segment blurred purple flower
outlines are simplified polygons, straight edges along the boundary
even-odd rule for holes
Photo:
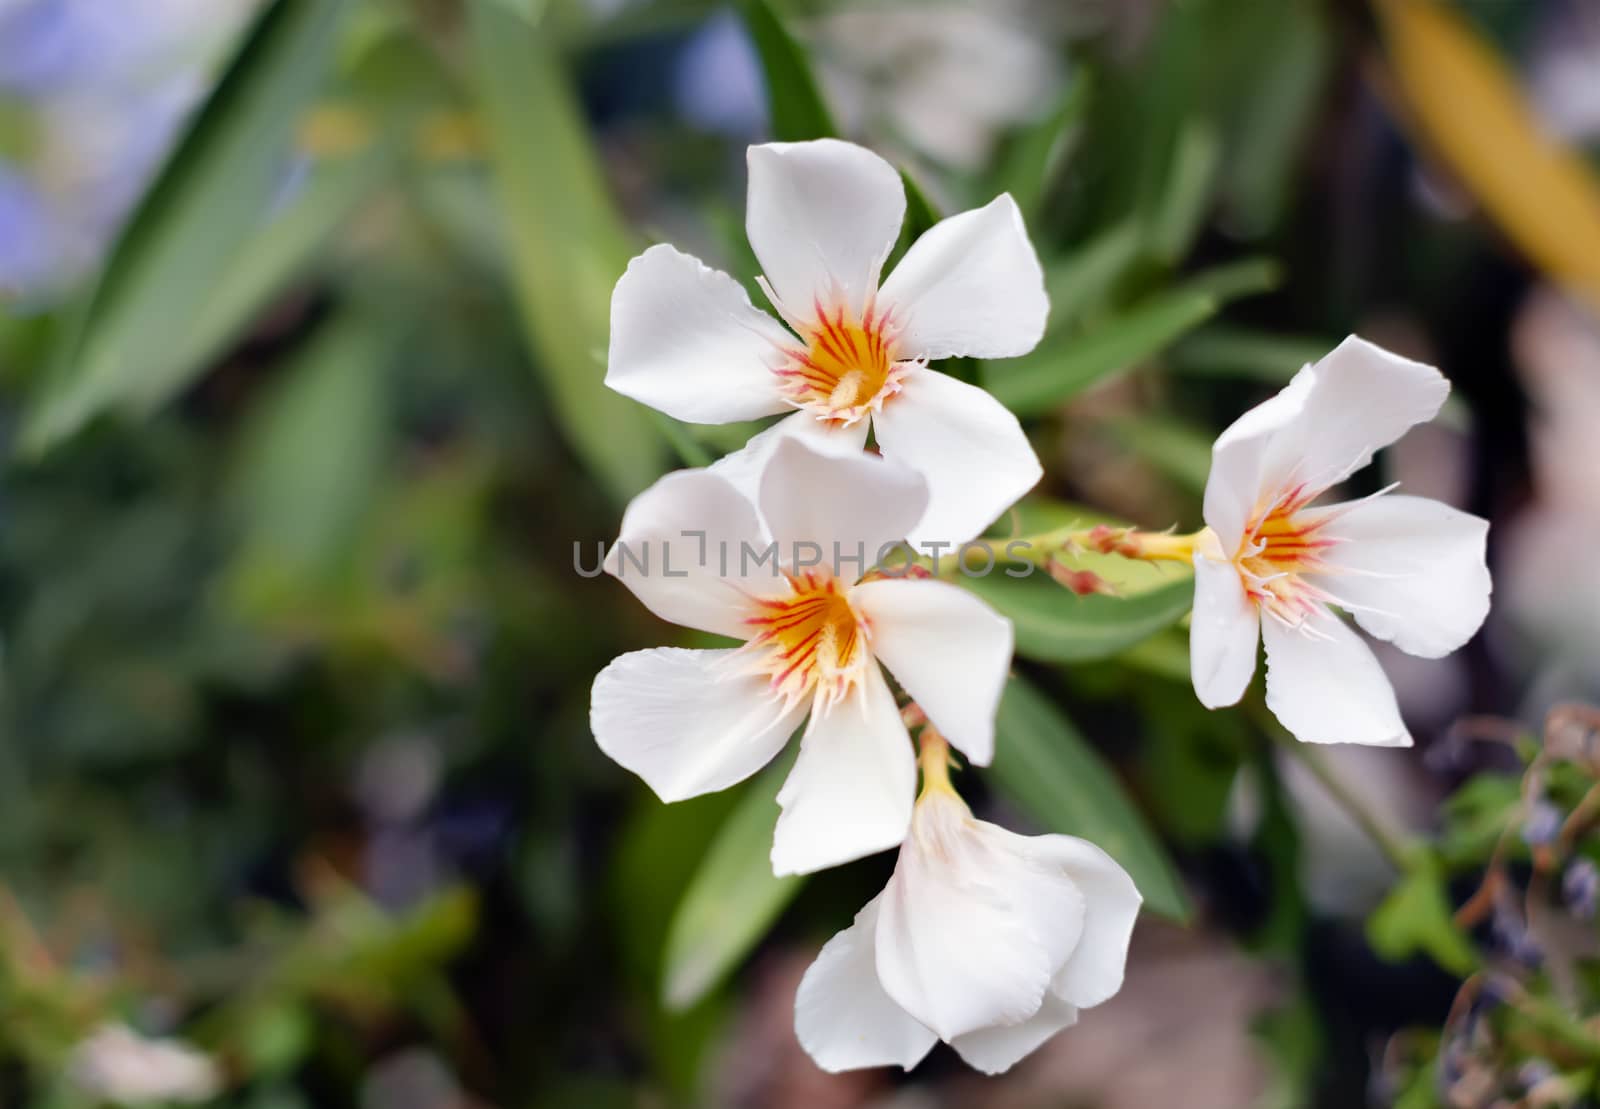
[[[731,12],[725,11],[707,21],[697,34],[687,43],[679,57],[674,80],[674,93],[678,108],[685,118],[705,129],[739,138],[753,138],[760,135],[768,114],[759,61],[744,28]]]
[[[27,121],[33,137],[17,160],[0,165],[0,288],[8,298],[49,299],[94,270],[166,154],[186,117],[203,95],[222,50],[257,0],[147,0],[134,20],[119,0],[0,0],[0,87]]]

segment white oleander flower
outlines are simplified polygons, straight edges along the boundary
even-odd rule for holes
[[[788,438],[771,452],[754,502],[716,469],[683,471],[666,476],[632,502],[605,566],[663,620],[747,641],[735,650],[652,649],[622,655],[597,676],[592,693],[591,726],[600,748],[670,802],[728,788],[769,762],[810,714],[796,762],[780,792],[772,861],[778,874],[811,872],[895,846],[904,839],[915,795],[915,761],[899,708],[877,664],[881,662],[973,763],[986,766],[993,754],[995,713],[1011,658],[1012,625],[971,594],[940,580],[870,573],[884,551],[901,540],[926,509],[926,485],[918,474],[872,454],[830,455]]]
[[[818,1065],[829,1071],[888,1065],[913,1068],[939,1039],[949,1043],[969,1065],[990,1074],[1003,1071],[1078,1019],[1079,1010],[1108,1001],[1121,987],[1128,946],[1141,898],[1127,872],[1094,844],[1064,835],[1023,836],[975,818],[936,770],[917,804],[910,831],[886,889],[859,912],[853,924],[830,939],[803,978],[796,997],[796,1036]]]
[[[193,1103],[211,1100],[221,1089],[221,1074],[214,1060],[180,1040],[146,1038],[122,1023],[107,1023],[75,1047],[67,1063],[67,1074],[74,1086],[94,1099],[119,1105]]]
[[[1041,267],[1010,195],[941,221],[920,238],[880,286],[880,273],[898,237],[907,205],[901,177],[888,162],[857,145],[831,140],[750,146],[746,231],[764,272],[762,287],[789,329],[753,306],[737,280],[664,243],[635,257],[614,288],[607,385],[682,421],[719,424],[792,411],[793,415],[749,444],[747,472],[753,472],[778,438],[801,435],[853,452],[864,446],[870,423],[883,455],[926,475],[932,501],[912,543],[975,536],[1037,482],[1042,470],[1015,417],[988,393],[928,368],[928,361],[959,356],[1002,358],[1024,354],[1039,343],[1048,312]]]
[[[1343,608],[1368,633],[1418,657],[1441,658],[1469,640],[1487,616],[1491,585],[1485,559],[1487,522],[1431,499],[1387,493],[1333,505],[1313,504],[1324,492],[1370,462],[1375,451],[1436,414],[1450,388],[1435,368],[1403,359],[1353,335],[1316,364],[1305,367],[1280,393],[1239,418],[1216,442],[1204,502],[1205,529],[1193,560],[1196,576],[1191,642],[1192,678],[1198,698],[1210,708],[1233,704],[1241,698],[1255,669],[1258,637],[1266,644],[1268,706],[1289,731],[1302,741],[1404,746],[1411,744],[1390,684],[1369,647],[1329,606]]]

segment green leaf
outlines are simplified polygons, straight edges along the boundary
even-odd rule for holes
[[[1173,372],[1206,377],[1236,377],[1277,385],[1287,383],[1302,367],[1319,359],[1337,345],[1337,340],[1295,335],[1282,335],[1218,325],[1201,329],[1180,341],[1169,354],[1168,363]]]
[[[1054,662],[1079,662],[1106,658],[1128,649],[1181,619],[1192,608],[1193,582],[1187,575],[1171,584],[1131,597],[1099,595],[1077,596],[1040,571],[1024,578],[1012,578],[999,571],[983,577],[962,577],[957,580],[1014,623],[1017,653],[1025,657]]]
[[[1128,222],[1116,225],[1102,232],[1064,258],[1055,260],[1045,267],[1046,287],[1051,306],[1047,334],[1065,331],[1080,321],[1085,312],[1098,306],[1139,258],[1142,244],[1139,225]]]
[[[1198,235],[1214,195],[1218,170],[1222,160],[1222,142],[1217,126],[1204,115],[1196,115],[1186,121],[1178,133],[1165,192],[1149,229],[1149,248],[1154,255],[1169,266],[1177,264],[1187,255]]]
[[[1419,856],[1401,877],[1397,885],[1367,920],[1367,937],[1374,951],[1382,958],[1393,961],[1404,960],[1420,952],[1428,954],[1441,968],[1459,976],[1471,974],[1478,964],[1478,956],[1469,939],[1455,923],[1440,871],[1430,856]]]
[[[255,232],[239,249],[201,305],[187,318],[187,327],[170,360],[154,368],[129,397],[132,406],[145,413],[163,403],[186,385],[244,332],[277,295],[310,266],[362,202],[386,180],[393,166],[393,150],[379,145],[353,157],[314,168],[303,189],[286,210]]]
[[[1176,339],[1216,313],[1225,301],[1271,288],[1278,275],[1272,263],[1250,260],[1199,273],[1184,283],[1152,295],[1120,315],[1102,323],[1082,335],[1060,338],[1019,359],[989,364],[986,381],[989,391],[1020,416],[1040,413],[1160,353]]]
[[[1081,131],[1092,91],[1092,76],[1089,69],[1080,67],[1073,76],[1055,108],[1043,118],[1019,132],[1007,150],[996,174],[994,192],[1010,192],[1030,226],[1040,212],[1048,189]]]
[[[67,335],[23,425],[22,450],[34,454],[44,451],[107,408],[152,389],[152,375],[170,376],[173,334],[205,304],[254,230],[282,181],[286,154],[301,114],[322,83],[346,0],[279,0],[264,9],[212,95],[195,118],[129,222],[76,326]]]
[[[663,453],[661,437],[643,408],[606,388],[603,384],[611,292],[631,253],[629,238],[614,208],[566,78],[544,30],[530,24],[496,0],[474,0],[469,9],[480,99],[510,253],[517,302],[529,343],[563,428],[586,465],[620,501],[639,491],[660,473]]]
[[[805,880],[799,876],[775,877],[769,855],[779,809],[774,799],[793,759],[780,759],[749,784],[738,804],[717,833],[675,913],[666,939],[662,984],[663,1002],[671,1010],[684,1010],[708,994],[763,936],[767,929],[798,892]]]
[[[738,8],[760,58],[764,75],[772,134],[778,141],[793,142],[835,136],[837,130],[822,97],[803,50],[789,33],[767,0],[740,0]]]
[[[1172,416],[1146,414],[1110,420],[1107,426],[1117,441],[1130,452],[1142,458],[1188,491],[1199,493],[1204,490],[1210,470],[1213,435]]]
[[[1153,356],[1186,331],[1215,314],[1221,302],[1214,296],[1182,288],[1157,294],[1119,316],[1068,342],[1054,343],[1007,363],[992,364],[985,382],[991,393],[1019,416],[1037,414],[1059,404]]]
[[[1128,871],[1150,910],[1177,920],[1186,920],[1190,912],[1182,886],[1159,841],[1124,792],[1115,774],[1050,700],[1020,677],[1010,680],[997,716],[997,749],[990,776],[996,787],[1048,831],[1082,837],[1103,849]]]
[[[240,452],[234,467],[229,506],[244,541],[235,585],[265,605],[280,587],[295,589],[330,580],[349,549],[373,490],[382,474],[390,427],[383,372],[392,341],[382,320],[346,314],[326,323],[254,412],[241,434]]]

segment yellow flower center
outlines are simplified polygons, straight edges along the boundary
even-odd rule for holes
[[[831,314],[819,303],[816,307],[816,322],[802,332],[807,348],[791,350],[785,363],[777,370],[789,401],[831,420],[853,423],[876,409],[901,389],[901,370],[896,366],[894,344],[887,312],[875,314],[870,302],[861,320],[842,305]]]
[[[1327,513],[1303,511],[1314,497],[1301,486],[1294,486],[1270,502],[1258,506],[1247,525],[1234,560],[1249,598],[1288,624],[1299,626],[1316,608],[1330,599],[1324,592],[1305,580],[1302,575],[1329,571],[1322,554],[1336,542],[1323,531],[1331,517]]]
[[[769,675],[774,691],[792,703],[814,691],[822,709],[842,699],[861,678],[867,658],[865,631],[847,598],[840,582],[825,570],[815,569],[785,575],[790,589],[785,595],[754,599],[755,611],[745,622],[755,631],[744,649],[756,655],[756,670]]]

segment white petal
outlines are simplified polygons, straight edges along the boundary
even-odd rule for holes
[[[981,820],[971,822],[974,832],[989,850],[986,866],[990,883],[1008,902],[1012,912],[1027,925],[1036,942],[1044,950],[1053,978],[1067,965],[1083,936],[1089,907],[1084,892],[1070,873],[1050,856],[1049,837],[1025,837],[1000,826]]]
[[[1078,1022],[1079,1010],[1053,994],[1047,994],[1034,1016],[1017,1025],[984,1028],[956,1037],[950,1044],[969,1065],[985,1074],[992,1075],[1004,1072],[1056,1034]]]
[[[960,544],[977,536],[1039,481],[1043,470],[1016,417],[988,392],[923,367],[907,373],[902,392],[888,400],[873,422],[884,457],[909,466],[927,478],[930,498],[927,511],[914,530],[913,541],[921,551],[926,543]]]
[[[1197,552],[1193,560],[1196,575],[1194,603],[1190,630],[1191,672],[1194,689],[1200,702],[1210,709],[1237,704],[1247,688],[1256,665],[1260,618],[1257,608],[1246,594],[1238,569],[1230,562],[1215,560]]]
[[[857,585],[849,595],[852,606],[867,622],[870,648],[936,726],[974,765],[987,766],[993,757],[995,716],[1010,667],[1013,637],[1011,623],[971,593],[945,582],[910,579],[882,579]]]
[[[984,207],[946,218],[931,228],[914,243],[880,290],[878,306],[890,308],[891,320],[899,327],[897,347],[900,357],[936,359],[960,356],[1003,359],[1032,351],[1042,337],[1049,310],[1041,266],[1015,202],[1009,194],[1001,194]]]
[[[1086,906],[1082,930],[1066,962],[1057,970],[1051,986],[1053,992],[1080,1009],[1104,1003],[1121,989],[1129,944],[1142,899],[1128,873],[1101,848],[1085,840],[1062,835],[1014,837],[1021,841],[1021,850],[1038,864],[1059,870],[1080,889]]]
[[[864,451],[843,455],[819,452],[799,438],[787,437],[779,440],[763,473],[758,505],[773,538],[779,542],[779,557],[787,566],[815,558],[843,580],[853,581],[879,560],[879,555],[903,540],[924,513],[927,505],[927,485],[922,477],[907,467]]]
[[[1282,724],[1300,741],[1319,743],[1357,743],[1379,746],[1411,746],[1412,740],[1401,718],[1392,687],[1371,650],[1348,625],[1330,612],[1322,611],[1308,619],[1306,628],[1291,628],[1273,617],[1261,621],[1267,658],[1267,705]]]
[[[1449,384],[1435,368],[1400,357],[1353,335],[1302,374],[1310,377],[1299,413],[1271,440],[1262,463],[1262,477],[1274,490],[1298,483],[1313,491],[1325,490],[1368,464],[1376,450],[1394,442],[1411,426],[1432,419],[1448,395]]]
[[[650,248],[632,260],[612,295],[610,345],[605,383],[614,390],[680,420],[715,424],[755,418],[786,409],[773,368],[781,359],[780,349],[797,341],[770,316],[754,307],[738,281],[663,243]]]
[[[599,748],[615,761],[642,778],[663,801],[671,802],[727,788],[759,770],[781,749],[804,715],[804,705],[785,711],[782,702],[772,696],[766,678],[732,672],[727,664],[734,651],[660,648],[621,655],[597,675],[591,697],[591,727]]]
[[[777,797],[783,810],[778,819],[771,856],[775,875],[809,873],[894,847],[904,839],[914,802],[916,771],[911,744],[894,699],[875,662],[868,660],[861,688],[825,713],[814,712],[802,739],[799,756]]]
[[[1324,509],[1335,518],[1326,525],[1327,536],[1341,541],[1326,556],[1336,570],[1329,574],[1311,576],[1311,580],[1335,596],[1366,631],[1414,655],[1436,659],[1458,648],[1474,635],[1488,614],[1491,582],[1486,563],[1487,521],[1430,499],[1397,494]]]
[[[886,160],[859,146],[830,138],[808,142],[767,144],[749,147],[747,158],[749,174],[746,226],[748,237],[768,281],[791,318],[810,320],[818,298],[829,304],[837,295],[859,315],[868,295],[876,288],[881,268],[898,237],[905,212],[904,188],[898,173]]]
[[[903,847],[882,903],[877,933],[876,952],[879,979],[886,992],[905,1010],[947,1041],[985,1027],[1022,1023],[1038,1012],[1053,972],[1050,955],[1013,903],[1012,883],[999,870],[1014,870],[1015,860],[1001,859],[980,834],[964,805],[955,797],[932,793],[919,801],[913,832]]]
[[[921,1060],[937,1040],[937,1035],[904,1012],[883,990],[876,974],[874,949],[881,893],[858,912],[853,924],[830,939],[803,976],[795,1000],[795,1029],[801,1045],[822,1070],[833,1072],[866,1067],[896,1065],[908,1070]]]
[[[1246,523],[1264,492],[1263,462],[1268,449],[1281,430],[1297,420],[1314,381],[1310,366],[1304,368],[1277,394],[1244,413],[1218,437],[1213,446],[1211,465],[1204,494],[1203,519],[1217,536],[1222,555],[1230,556],[1237,552]]]
[[[818,418],[808,411],[797,411],[783,418],[750,438],[743,447],[724,456],[709,467],[708,471],[728,481],[753,502],[758,501],[762,474],[780,443],[789,438],[798,439],[819,453],[849,457],[862,453],[870,426],[868,421],[862,420],[847,426]]]
[[[708,469],[669,473],[633,499],[625,512],[618,540],[608,553],[603,566],[658,616],[676,624],[743,639],[748,638],[746,594],[740,588],[743,583],[771,584],[777,573],[774,566],[752,566],[768,543],[753,504],[729,483]],[[745,546],[755,553],[745,558]]]

